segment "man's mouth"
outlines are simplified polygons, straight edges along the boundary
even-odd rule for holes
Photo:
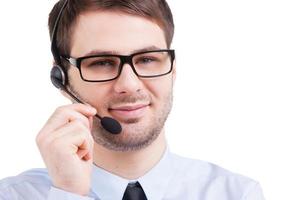
[[[112,116],[117,118],[118,119],[123,119],[140,118],[144,116],[150,104],[137,104],[133,105],[128,104],[130,105],[123,105],[111,106],[113,107],[109,108],[109,112],[113,115]]]

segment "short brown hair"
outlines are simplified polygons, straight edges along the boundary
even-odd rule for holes
[[[57,38],[57,43],[58,51],[60,55],[70,55],[70,46],[73,30],[77,19],[80,14],[86,11],[96,10],[113,11],[118,11],[133,15],[144,17],[154,21],[161,27],[165,34],[165,37],[168,48],[170,48],[174,32],[174,28],[173,17],[170,8],[165,0],[68,0],[67,5],[60,20],[58,25]],[[65,0],[61,0],[56,3],[49,15],[48,23],[50,35],[50,38],[53,31],[55,22],[57,18],[59,12],[63,5]]]

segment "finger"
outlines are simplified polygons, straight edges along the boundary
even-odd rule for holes
[[[77,154],[80,159],[87,161],[91,159],[92,159],[93,144],[90,144],[90,142],[86,140],[82,145],[78,147],[78,149]]]
[[[91,150],[88,144],[87,145],[88,142],[87,141],[83,142],[87,144],[85,144],[84,143],[84,148],[83,145],[80,147],[78,147],[78,149],[76,153],[78,155],[79,159],[85,160],[89,160],[90,155],[89,155]]]
[[[71,105],[63,106],[56,109],[56,110],[46,123],[40,132],[45,133],[52,132],[68,123],[77,119],[81,120],[88,128],[89,126],[89,122],[87,121],[87,117],[93,116],[97,113],[96,109],[90,106],[82,104],[73,104]]]
[[[91,117],[88,117],[90,130],[91,131],[93,127],[93,116],[89,116]]]
[[[63,147],[59,147],[60,149],[65,148],[69,148],[71,145],[70,152],[73,148],[73,153],[76,153],[79,147],[86,148],[86,144],[82,145],[86,140],[90,146],[93,145],[93,139],[89,129],[80,121],[79,120],[75,120],[65,125],[59,129],[49,134],[44,137],[38,142],[38,146],[45,147],[49,146],[49,144],[58,143]],[[66,150],[61,150],[64,151]]]

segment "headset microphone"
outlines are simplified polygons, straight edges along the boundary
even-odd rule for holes
[[[53,66],[51,72],[51,81],[55,87],[64,91],[71,97],[76,101],[79,103],[84,103],[81,101],[67,89],[66,85],[68,84],[67,74],[64,69],[61,65],[62,64],[61,59],[56,42],[57,33],[58,27],[59,22],[62,15],[63,11],[67,5],[68,1],[69,0],[65,0],[63,3],[62,7],[60,10],[54,25],[51,41],[51,49],[56,65]],[[117,134],[121,133],[122,129],[121,124],[116,120],[112,118],[108,117],[102,117],[97,114],[95,116],[99,119],[103,128],[107,131],[112,134]]]

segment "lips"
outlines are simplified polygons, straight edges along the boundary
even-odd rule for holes
[[[121,119],[139,118],[140,118],[144,115],[146,111],[149,106],[149,104],[137,104],[133,105],[127,105],[113,106],[113,107],[109,109],[110,113],[115,117]]]
[[[113,110],[117,110],[130,111],[136,110],[149,105],[145,104],[141,104],[139,105],[135,105],[121,106],[116,106],[112,108],[109,109]]]

